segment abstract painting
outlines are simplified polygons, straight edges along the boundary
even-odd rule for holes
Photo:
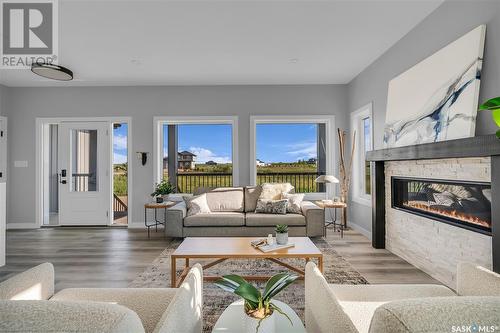
[[[384,146],[388,148],[449,140],[474,136],[477,111],[486,26],[481,25],[393,79],[389,83],[386,119],[384,134]]]

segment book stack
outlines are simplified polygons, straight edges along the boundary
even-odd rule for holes
[[[294,243],[289,243],[281,245],[274,242],[272,244],[268,244],[268,243],[267,239],[263,238],[264,239],[259,239],[251,241],[252,248],[253,247],[265,253],[289,248],[294,247]]]

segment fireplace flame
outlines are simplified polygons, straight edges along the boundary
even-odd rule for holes
[[[402,204],[407,207],[424,211],[447,217],[462,221],[473,224],[482,226],[487,228],[491,228],[491,222],[482,219],[478,217],[455,210],[446,210],[434,207],[429,204],[425,203],[421,201],[409,201]]]

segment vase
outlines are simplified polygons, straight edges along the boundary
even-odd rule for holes
[[[159,196],[157,197],[156,198],[156,203],[163,203],[163,198]]]
[[[276,314],[273,312],[272,314],[264,319],[260,320],[253,317],[249,316],[245,313],[244,316],[244,321],[245,333],[275,333],[275,318]],[[259,327],[259,320],[261,325]],[[258,331],[257,329],[258,326]]]
[[[168,195],[163,195],[162,197],[164,202],[170,201],[169,198],[170,198],[170,194],[166,194]]]
[[[288,242],[288,232],[286,233],[276,233],[276,241],[278,245],[286,245]]]

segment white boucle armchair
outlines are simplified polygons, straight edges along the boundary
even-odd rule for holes
[[[44,263],[0,283],[0,332],[88,332],[125,333],[129,332],[178,333],[200,333],[202,329],[202,288],[203,279],[201,265],[194,265],[179,288],[68,288],[54,294],[54,266],[49,263]]]
[[[351,285],[341,285],[329,284],[314,263],[310,262],[306,265],[305,284],[305,317],[307,333],[406,333],[415,332],[422,333],[451,332],[459,326],[467,327],[477,325],[500,327],[500,275],[482,267],[465,263],[459,264],[457,274],[457,293],[442,285],[422,284]]]

